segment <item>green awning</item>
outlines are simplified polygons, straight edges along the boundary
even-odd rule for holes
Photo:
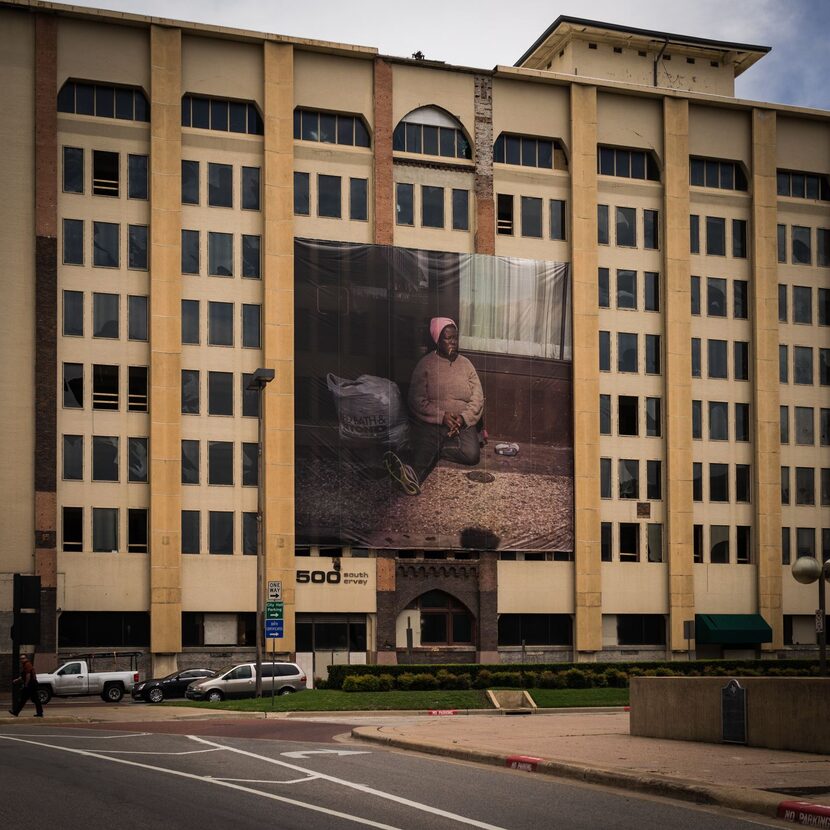
[[[772,629],[760,614],[696,614],[695,619],[695,641],[700,644],[744,645],[772,642]]]

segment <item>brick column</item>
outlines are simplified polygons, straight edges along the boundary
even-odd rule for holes
[[[599,397],[597,275],[597,87],[572,84],[571,89],[571,116],[572,146],[571,171],[571,251],[573,295],[573,392],[574,454],[575,600],[574,651],[576,661],[580,659],[580,653],[598,651],[602,647],[600,535],[599,444]]]
[[[689,163],[688,135],[689,113],[687,100],[665,97],[664,102],[664,262],[665,288],[662,294],[665,306],[664,318],[665,376],[663,403],[665,410],[666,503],[666,545],[669,574],[669,621],[668,642],[670,651],[686,650],[686,642],[683,638],[683,621],[694,620],[692,459],[691,398],[691,326],[688,169]]]
[[[493,551],[482,551],[479,555],[480,559],[479,570],[479,621],[478,663],[499,663],[498,642],[498,553]]]
[[[476,207],[475,232],[475,253],[495,254],[495,219],[493,177],[493,138],[492,115],[492,77],[488,75],[476,75],[474,79],[475,91],[474,109],[475,113],[475,166],[474,187]]]
[[[381,58],[374,59],[374,139],[373,143],[374,163],[374,243],[384,245],[394,245],[394,212],[395,208],[392,158],[393,114],[393,77],[391,64]]]
[[[58,302],[57,269],[57,19],[51,15],[37,14],[35,18],[35,354],[34,381],[35,425],[34,472],[34,572],[41,576],[41,640],[38,652],[38,667],[41,671],[53,668],[56,660],[57,516],[56,480],[57,458],[57,314]]]
[[[377,664],[384,665],[397,665],[396,638],[396,560],[394,551],[378,550],[377,555],[377,577],[376,594],[377,610],[376,641]]]
[[[752,408],[754,509],[754,554],[757,562],[758,584],[758,611],[773,629],[773,642],[762,646],[766,651],[783,648],[781,541],[779,382],[778,370],[777,264],[776,112],[754,109],[752,123],[752,248],[753,266],[751,323],[752,327],[752,350],[753,404]]]
[[[150,34],[151,73],[150,278],[150,380],[149,401],[150,423],[150,583],[151,645],[154,674],[175,670],[181,646],[181,494],[180,490],[181,392],[181,247],[181,31],[152,24]]]

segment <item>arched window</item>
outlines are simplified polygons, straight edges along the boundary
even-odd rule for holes
[[[396,127],[393,136],[393,150],[397,151],[452,158],[472,159],[472,148],[459,121],[443,110],[434,106],[424,106],[412,111],[403,118]]]
[[[475,620],[464,605],[446,593],[438,590],[433,590],[421,595],[414,604],[420,611],[421,626],[420,641],[422,646],[449,645],[473,645],[475,640]]]
[[[150,122],[150,112],[147,98],[141,89],[116,85],[70,80],[63,85],[58,95],[57,108],[59,112],[110,118],[122,120]]]
[[[186,94],[182,98],[182,126],[217,131],[256,135],[264,135],[263,120],[257,107],[253,102],[239,101]]]
[[[298,108],[293,111],[293,139],[352,146],[370,147],[370,139],[369,132],[361,116],[345,114],[326,112]]]
[[[494,162],[529,167],[567,171],[568,164],[562,143],[558,139],[544,138],[501,132],[494,145]]]

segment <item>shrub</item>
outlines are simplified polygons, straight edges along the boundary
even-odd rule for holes
[[[526,689],[535,688],[538,684],[538,676],[537,672],[531,671],[524,671],[520,674],[522,675],[522,680],[521,684],[522,688]]]
[[[596,687],[603,688],[609,686],[605,672],[595,673],[592,672],[588,674],[589,685],[592,687]]]
[[[451,690],[457,688],[457,676],[441,668],[436,674],[436,678],[439,688],[443,690]]]
[[[588,688],[590,684],[588,677],[585,672],[579,669],[573,668],[563,672],[563,679],[566,688]]]
[[[666,667],[660,667],[655,670],[654,674],[658,677],[665,677],[676,676],[674,671]]]
[[[355,675],[344,678],[343,691],[348,692],[374,692],[379,691],[380,685],[379,678],[373,675]]]
[[[413,690],[434,690],[438,688],[439,684],[436,676],[430,673],[415,674],[410,688]]]
[[[378,677],[379,691],[391,691],[395,686],[395,678],[391,674],[385,673],[387,674],[382,674]]]
[[[547,689],[553,689],[564,688],[565,683],[564,678],[562,673],[547,671],[543,671],[539,677],[539,687]]]
[[[412,689],[415,678],[414,674],[408,672],[398,675],[396,683],[398,689],[405,691]]]
[[[470,673],[461,673],[456,676],[456,689],[461,690],[469,690],[472,685],[472,681]]]
[[[491,678],[491,686],[496,687],[521,688],[522,684],[522,674],[519,672],[494,672]]]
[[[614,668],[605,669],[604,676],[606,686],[617,688],[625,688],[628,684],[628,675],[624,672]]]
[[[314,688],[320,690],[324,690],[330,688],[328,679],[323,678],[314,678]]]
[[[480,669],[478,672],[475,680],[473,684],[476,689],[487,689],[491,684],[492,673],[487,669]]]

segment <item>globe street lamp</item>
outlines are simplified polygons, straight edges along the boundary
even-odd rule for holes
[[[258,397],[258,435],[257,517],[256,620],[256,679],[255,694],[257,698],[262,698],[262,665],[264,630],[264,553],[262,520],[263,516],[263,465],[262,461],[263,405],[262,397],[265,386],[275,378],[275,370],[266,368],[258,368],[251,377],[246,387],[248,391],[256,392]]]
[[[800,584],[809,584],[818,581],[818,597],[819,607],[816,613],[816,630],[819,636],[819,648],[820,676],[827,676],[826,653],[827,637],[826,622],[825,581],[830,581],[830,559],[822,565],[814,556],[803,556],[797,558],[792,567],[792,575]]]

